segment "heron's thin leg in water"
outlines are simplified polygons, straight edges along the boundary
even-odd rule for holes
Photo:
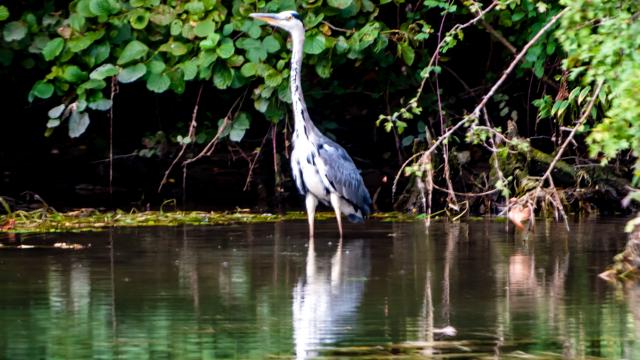
[[[309,238],[312,239],[314,238],[314,220],[315,212],[318,201],[316,197],[310,193],[308,193],[307,192],[305,201],[308,218],[309,228]]]
[[[338,196],[334,193],[331,193],[330,198],[331,204],[334,209],[336,217],[339,230],[339,236],[341,240],[343,238],[343,234],[341,218],[340,204],[340,200]]]

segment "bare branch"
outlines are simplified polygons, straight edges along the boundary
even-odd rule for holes
[[[190,140],[190,143],[183,143],[180,151],[167,170],[166,170],[162,180],[158,188],[159,193],[166,182],[171,171],[176,164],[182,157],[186,149],[187,145],[191,143],[195,138],[195,132],[197,125],[196,119],[200,100],[204,85],[201,84],[196,100],[192,114],[191,124],[190,125],[188,135],[187,135]]]

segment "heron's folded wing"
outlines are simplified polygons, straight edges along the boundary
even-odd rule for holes
[[[365,186],[359,171],[346,151],[339,145],[333,142],[329,142],[318,145],[318,154],[326,168],[326,178],[331,186],[345,199],[351,203],[355,207],[359,208],[365,216],[370,213],[371,201],[370,196]]]

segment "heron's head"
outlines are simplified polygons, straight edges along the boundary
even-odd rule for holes
[[[279,13],[254,13],[250,14],[251,17],[257,19],[264,21],[272,25],[283,29],[287,31],[292,34],[304,33],[304,26],[301,19],[300,15],[295,11],[284,11]]]

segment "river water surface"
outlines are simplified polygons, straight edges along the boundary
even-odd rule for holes
[[[346,226],[344,241],[337,242],[335,222],[318,222],[315,242],[308,242],[305,222],[201,227],[117,229],[103,232],[36,235],[0,238],[0,337],[0,359],[78,358],[187,359],[339,358],[358,357],[373,359],[394,355],[399,358],[492,358],[499,357],[640,359],[640,291],[634,287],[613,286],[596,277],[625,245],[624,220],[603,219],[573,223],[568,233],[562,224],[538,222],[536,231],[524,239],[523,234],[505,230],[505,223],[486,221],[457,224],[434,223],[427,234],[422,223],[385,223],[370,221],[364,226]],[[17,244],[51,245],[58,242],[87,246],[82,251],[45,248],[17,249]]]

